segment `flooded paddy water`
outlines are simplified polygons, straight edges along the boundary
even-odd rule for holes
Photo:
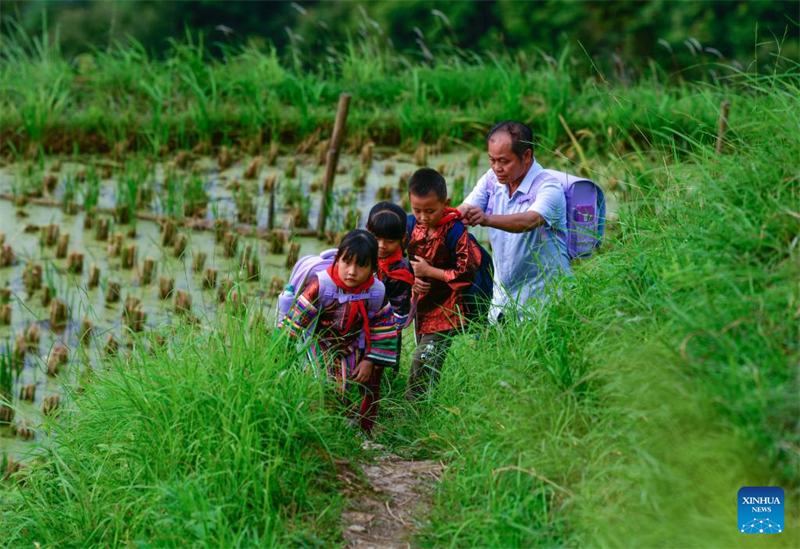
[[[346,230],[363,224],[371,206],[379,200],[405,201],[405,180],[423,162],[444,171],[456,205],[480,174],[478,155],[464,151],[436,155],[402,154],[367,147],[359,154],[340,157],[324,239],[314,237],[319,212],[324,168],[319,154],[279,157],[271,164],[266,157],[231,157],[233,153],[224,149],[217,158],[180,153],[155,161],[141,155],[114,160],[104,157],[48,157],[33,161],[16,161],[0,167],[0,229],[3,251],[0,263],[0,392],[8,403],[0,408],[0,453],[24,459],[31,441],[43,436],[40,426],[44,414],[69,404],[70,387],[78,388],[90,371],[102,375],[103,363],[112,352],[124,352],[134,333],[193,318],[208,326],[225,301],[242,300],[250,305],[250,313],[272,321],[272,304],[286,281],[296,258],[334,246]]]

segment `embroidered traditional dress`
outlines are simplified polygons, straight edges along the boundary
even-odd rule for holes
[[[333,382],[337,394],[345,405],[351,404],[347,395],[355,368],[361,360],[370,360],[374,365],[372,378],[358,387],[363,397],[359,411],[361,427],[369,432],[377,412],[376,402],[379,397],[380,378],[384,367],[395,363],[397,355],[397,331],[392,307],[385,295],[382,308],[370,319],[363,301],[350,301],[342,303],[336,300],[322,309],[318,310],[320,285],[316,275],[311,275],[305,288],[288,313],[284,321],[293,336],[301,336],[316,320],[309,346],[309,357],[317,371],[326,371],[329,380]],[[339,293],[349,293],[346,289],[338,288]]]

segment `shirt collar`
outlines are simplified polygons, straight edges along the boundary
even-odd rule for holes
[[[543,167],[533,158],[533,162],[527,173],[523,179],[520,185],[510,198],[513,199],[518,193],[523,195],[528,194],[534,181],[539,174],[543,171]],[[507,194],[506,186],[496,183],[501,186]]]

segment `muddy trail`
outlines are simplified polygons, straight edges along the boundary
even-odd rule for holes
[[[421,526],[430,506],[431,495],[444,470],[444,466],[440,461],[406,459],[387,451],[382,445],[366,442],[363,448],[374,452],[374,457],[366,464],[361,467],[363,477],[356,474],[350,467],[348,462],[339,462],[339,479],[345,487],[344,492],[349,501],[342,515],[343,536],[347,543],[346,547],[356,549],[395,549],[413,547],[412,539]]]

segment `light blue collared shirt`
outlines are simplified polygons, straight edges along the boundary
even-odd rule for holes
[[[510,198],[507,186],[500,184],[491,169],[481,178],[464,202],[482,208],[487,214],[504,215],[535,211],[544,218],[545,223],[532,230],[521,233],[513,233],[493,228],[488,229],[492,250],[494,273],[494,289],[490,317],[495,321],[500,313],[510,314],[513,309],[522,317],[526,303],[533,297],[540,303],[545,301],[552,292],[558,292],[558,280],[571,274],[566,244],[558,235],[566,232],[566,200],[561,183],[544,173],[542,166],[535,161],[517,189]]]

